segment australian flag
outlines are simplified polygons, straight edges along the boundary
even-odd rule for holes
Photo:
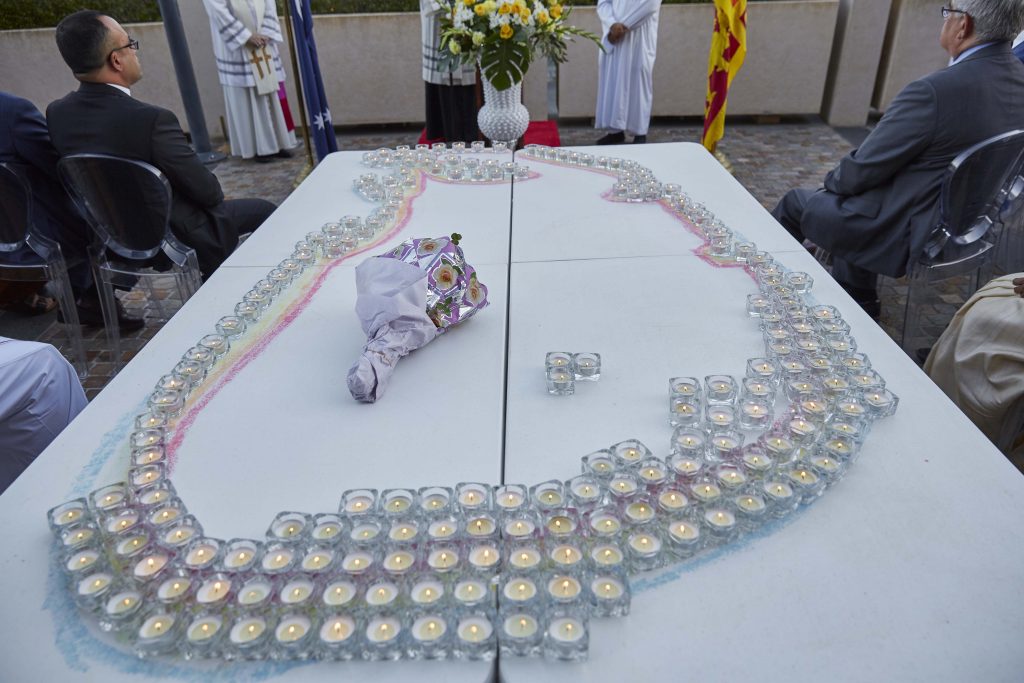
[[[331,115],[324,89],[313,31],[313,19],[310,7],[310,0],[290,0],[289,3],[295,29],[295,48],[298,58],[308,117],[307,130],[315,147],[318,162],[331,152],[338,151]]]

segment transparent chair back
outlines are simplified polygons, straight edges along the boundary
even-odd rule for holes
[[[908,269],[908,288],[901,347],[910,353],[933,342],[958,307],[938,296],[936,282],[950,280],[949,288],[956,286],[960,298],[966,300],[991,273],[991,265],[1002,226],[1002,211],[1008,191],[1021,171],[1021,160],[1024,153],[1024,131],[1017,130],[995,136],[979,143],[961,153],[949,165],[942,184],[940,198],[940,219],[926,243],[923,254]]]
[[[74,296],[67,273],[67,265],[59,245],[36,230],[34,220],[34,202],[28,182],[16,164],[0,163],[0,279],[11,281],[50,281],[62,315],[74,365],[80,378],[84,379],[87,374],[87,360]]]
[[[167,320],[175,308],[181,305],[197,291],[202,281],[195,252],[175,239],[169,227],[172,198],[171,185],[158,169],[145,162],[100,154],[77,154],[62,158],[58,165],[62,181],[87,218],[100,243],[92,255],[112,360],[117,368],[123,363],[114,292],[115,287],[133,290],[122,300],[127,310],[150,319]]]

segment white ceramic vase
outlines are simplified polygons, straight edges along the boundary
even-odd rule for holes
[[[491,141],[511,142],[514,147],[515,142],[525,134],[529,123],[529,112],[521,102],[522,83],[517,83],[505,90],[498,91],[485,77],[483,81],[484,104],[478,112],[478,128]]]

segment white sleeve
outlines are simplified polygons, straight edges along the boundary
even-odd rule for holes
[[[230,12],[226,0],[203,0],[207,12],[220,40],[231,49],[237,50],[242,48],[253,34]]]
[[[623,16],[619,18],[619,21],[624,24],[631,30],[660,10],[661,0],[640,0],[632,3],[628,10]]]

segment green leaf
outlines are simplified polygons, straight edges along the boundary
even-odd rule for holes
[[[505,90],[517,83],[521,82],[529,66],[531,55],[528,44],[518,41],[514,35],[511,39],[503,40],[499,38],[495,41],[489,41],[485,43],[481,56],[481,69],[484,75],[498,91]]]

